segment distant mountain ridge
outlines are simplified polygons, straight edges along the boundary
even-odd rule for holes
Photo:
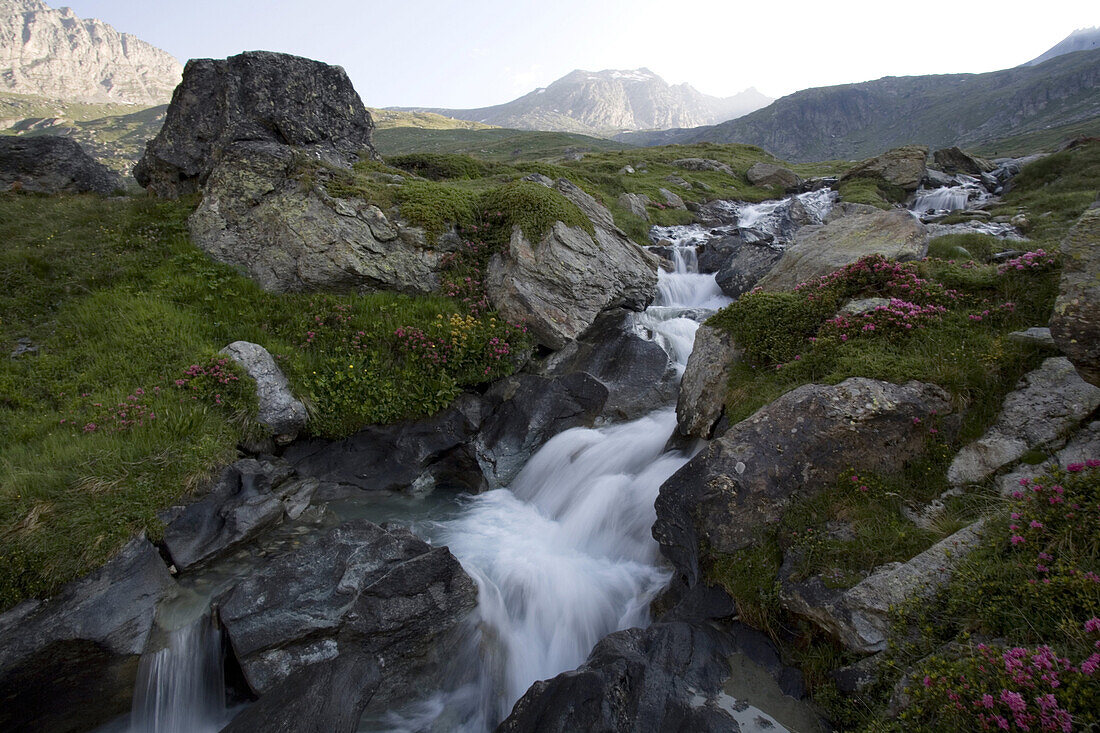
[[[781,158],[793,161],[866,158],[898,145],[918,143],[936,147],[959,145],[970,147],[1012,136],[1095,121],[1100,129],[1100,49],[1062,54],[1040,64],[981,74],[957,74],[883,78],[867,82],[809,89],[796,92],[741,118],[709,127],[620,135],[618,141],[641,145],[709,142],[754,144]]]
[[[427,112],[514,129],[570,132],[596,136],[608,136],[626,130],[645,130],[706,125],[733,119],[769,104],[772,99],[751,88],[731,97],[721,98],[703,94],[687,84],[670,85],[648,68],[629,70],[606,70],[598,72],[575,70],[544,88],[540,88],[508,103],[475,109],[416,108],[396,108],[410,111]]]
[[[39,0],[0,0],[0,91],[76,102],[119,103],[150,106],[167,103],[182,74],[182,65],[173,56],[130,34],[121,33],[111,26],[96,19],[80,19],[70,8],[52,9]]]
[[[1100,27],[1078,29],[1047,51],[1023,65],[1034,66],[1061,55],[1078,51],[1089,50],[1100,48]]]

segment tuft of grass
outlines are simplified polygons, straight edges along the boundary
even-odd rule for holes
[[[902,189],[884,184],[882,182],[867,178],[855,178],[842,181],[836,186],[841,201],[874,206],[884,210],[892,208],[895,203],[899,203],[905,199],[905,193]]]

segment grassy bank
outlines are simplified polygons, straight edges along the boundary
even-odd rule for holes
[[[842,729],[893,730],[979,729],[986,723],[999,727],[995,713],[1020,730],[1018,719],[1040,730],[1040,706],[1030,697],[1023,717],[1016,719],[999,697],[992,707],[972,691],[980,687],[1011,696],[1025,689],[1020,680],[989,671],[1004,667],[1004,654],[1061,658],[1063,690],[1045,687],[1060,710],[1080,721],[1092,722],[1096,704],[1091,645],[1100,637],[1083,626],[1100,613],[1100,557],[1096,543],[1098,470],[1042,481],[1043,491],[1073,487],[1079,510],[1050,514],[1051,503],[1004,502],[989,482],[944,500],[945,508],[934,521],[918,526],[911,517],[947,490],[946,469],[959,448],[982,435],[998,415],[1002,401],[1022,376],[1055,353],[1009,340],[1009,332],[1047,322],[1058,285],[1057,243],[1100,190],[1100,145],[1093,143],[1053,155],[1024,169],[995,215],[1025,214],[1032,223],[1030,254],[994,263],[995,253],[1018,244],[982,235],[953,235],[932,241],[927,261],[899,264],[871,258],[786,293],[750,293],[708,322],[731,333],[747,355],[734,369],[725,399],[728,418],[735,423],[794,387],[811,382],[834,384],[854,375],[900,382],[913,379],[936,383],[951,393],[954,411],[928,425],[927,451],[895,476],[845,474],[833,488],[797,502],[778,525],[763,531],[756,546],[735,555],[703,555],[706,575],[736,597],[743,619],[773,634],[790,660],[805,669],[816,700]],[[780,606],[776,579],[781,561],[793,558],[795,579],[819,574],[831,587],[849,588],[883,563],[907,560],[945,536],[989,513],[994,529],[936,602],[898,611],[899,639],[877,668],[877,683],[853,696],[841,696],[828,673],[857,660],[810,623],[786,614]],[[912,675],[908,710],[901,723],[887,723],[886,704],[904,674]],[[837,316],[839,307],[851,299],[887,297],[891,303],[864,315]],[[955,696],[969,694],[964,713],[954,709]],[[1035,451],[1027,460],[1040,461],[1046,455]],[[1032,519],[1050,530],[1036,531]]]
[[[394,294],[340,295],[269,295],[228,267],[210,261],[188,241],[185,222],[195,202],[159,202],[144,198],[48,197],[0,195],[0,275],[7,286],[0,294],[0,339],[10,351],[23,338],[36,350],[0,364],[0,608],[28,596],[45,594],[104,561],[136,531],[158,534],[156,512],[202,484],[216,467],[234,458],[238,442],[256,430],[254,401],[248,381],[215,354],[229,342],[241,339],[260,343],[272,352],[311,411],[311,430],[326,436],[342,436],[365,424],[429,414],[448,404],[460,392],[511,372],[528,342],[522,327],[501,322],[474,297],[408,297]],[[457,256],[451,279],[456,279],[467,260]]]

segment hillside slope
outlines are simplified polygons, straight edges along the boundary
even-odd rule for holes
[[[874,81],[802,90],[737,120],[695,130],[672,130],[652,135],[622,135],[616,139],[640,145],[706,142],[734,142],[757,145],[782,158],[798,161],[869,157],[897,145],[918,143],[940,148],[955,144],[972,147],[1003,138],[1100,119],[1100,49],[1061,55],[1041,64],[982,74],[961,74],[882,78]]]

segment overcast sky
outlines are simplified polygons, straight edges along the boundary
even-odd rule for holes
[[[913,1],[775,0],[630,0],[466,0],[455,2],[420,0],[81,0],[45,0],[54,8],[68,3],[81,17],[95,17],[164,49],[181,59],[228,56],[245,50],[280,50],[344,66],[367,106],[475,107],[505,102],[578,68],[589,70],[647,67],[671,83],[688,82],[704,93],[726,97],[750,86],[777,97],[808,87],[871,80],[882,76],[989,71],[1011,67],[1034,58],[1077,28],[1100,25],[1100,5],[1094,0]]]

